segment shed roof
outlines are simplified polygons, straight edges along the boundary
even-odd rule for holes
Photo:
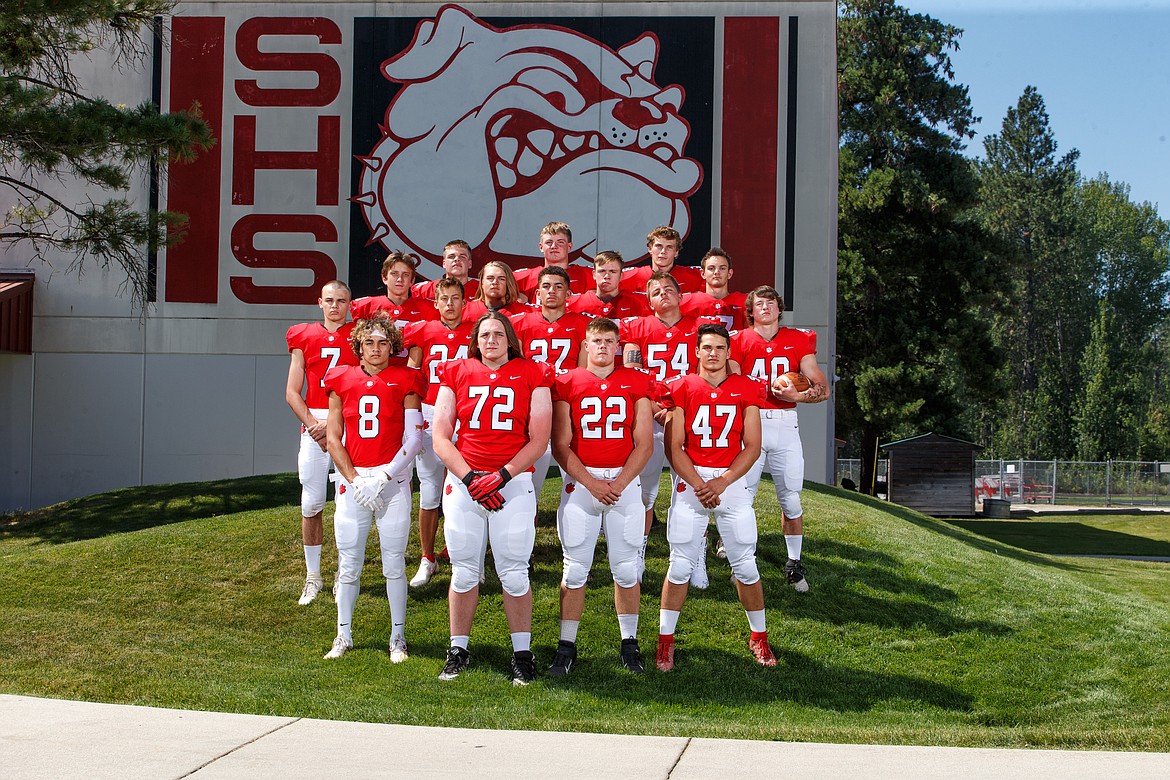
[[[958,443],[967,445],[978,450],[984,449],[983,446],[964,440],[931,432],[927,433],[880,445],[883,449],[905,445],[916,442],[921,443],[927,440],[940,440]]]

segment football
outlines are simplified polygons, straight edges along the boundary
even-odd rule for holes
[[[794,371],[789,371],[782,376],[790,382],[797,392],[803,392],[811,387],[810,381],[801,373]]]

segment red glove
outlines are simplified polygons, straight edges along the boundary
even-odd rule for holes
[[[497,491],[488,494],[477,501],[479,504],[489,511],[497,511],[506,503],[500,493]]]
[[[502,468],[496,472],[485,474],[474,478],[468,486],[470,496],[478,502],[489,494],[498,492],[511,478],[506,469]]]

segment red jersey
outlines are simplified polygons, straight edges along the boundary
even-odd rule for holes
[[[434,405],[439,385],[438,366],[446,361],[468,358],[472,322],[462,322],[453,330],[440,320],[414,323],[407,326],[404,333],[404,344],[407,349],[418,346],[422,353],[422,362],[420,367],[429,380],[430,386],[427,394],[423,400],[425,404]]]
[[[620,468],[628,459],[634,448],[633,434],[636,402],[641,398],[656,399],[658,392],[657,383],[645,372],[618,366],[606,379],[599,378],[586,368],[581,367],[559,374],[553,387],[553,401],[563,401],[569,405],[572,430],[571,449],[586,466],[598,468]]]
[[[802,357],[816,354],[816,332],[809,330],[782,326],[770,341],[751,328],[731,334],[731,360],[738,363],[743,374],[766,380],[769,384],[782,374],[791,371],[799,371]],[[769,395],[763,408],[772,409],[794,408],[796,404],[781,400]]]
[[[353,351],[350,338],[354,323],[346,323],[334,332],[328,331],[321,322],[294,325],[288,329],[286,336],[289,353],[298,348],[304,354],[307,391],[305,397],[307,406],[312,409],[328,409],[328,396],[324,386],[324,378],[327,371],[337,366],[358,366],[359,360]]]
[[[532,302],[537,302],[538,276],[545,266],[541,265],[533,268],[514,270],[514,276],[520,291]],[[594,285],[592,269],[577,265],[569,265],[566,269],[570,277],[570,292],[574,294],[582,294],[591,289]]]
[[[441,384],[452,389],[455,395],[458,426],[457,448],[472,470],[496,471],[506,465],[529,441],[528,423],[533,392],[540,387],[551,387],[552,381],[548,366],[519,358],[512,359],[496,370],[489,368],[476,358],[444,362],[438,369]]]
[[[409,297],[402,305],[393,303],[387,296],[373,296],[356,299],[351,306],[351,316],[356,320],[370,317],[383,310],[399,329],[411,322],[438,320],[440,316],[433,302],[424,298]]]
[[[436,288],[439,280],[416,282],[411,288],[411,297],[426,299],[433,301],[436,296]],[[470,300],[477,293],[479,286],[479,280],[470,277],[464,285],[464,294],[465,300]]]
[[[679,285],[682,294],[704,291],[707,286],[701,275],[700,269],[693,267],[675,264],[671,269],[670,273]],[[620,287],[622,291],[645,294],[648,281],[655,271],[651,263],[646,266],[624,269]]]
[[[697,467],[728,468],[743,448],[744,417],[749,413],[758,414],[758,408],[768,394],[764,381],[737,374],[730,375],[717,387],[712,387],[707,381],[696,374],[673,378],[664,385],[663,406],[682,409],[685,428],[683,448]]]
[[[651,313],[645,294],[639,295],[628,292],[619,292],[610,302],[602,302],[595,290],[570,297],[566,305],[568,311],[581,313],[593,317],[606,317],[617,321],[624,318],[645,316]]]
[[[423,397],[427,394],[428,384],[425,376],[420,370],[401,366],[389,366],[371,377],[359,366],[333,368],[325,375],[326,390],[337,395],[341,398],[345,431],[345,447],[355,467],[372,467],[390,463],[402,445],[404,430],[404,410],[406,397],[414,392]]]
[[[620,324],[620,340],[624,348],[626,344],[632,343],[637,345],[642,354],[642,365],[655,379],[662,381],[675,376],[693,373],[697,367],[696,349],[697,345],[697,329],[702,323],[721,324],[717,318],[684,316],[674,325],[668,327],[655,315],[623,320]]]
[[[462,316],[464,321],[473,323],[490,310],[483,301],[475,300],[467,300]],[[515,301],[496,310],[507,317],[539,310],[539,308],[517,301]]]
[[[729,331],[743,329],[745,325],[745,316],[746,294],[739,292],[730,293],[726,298],[720,299],[714,297],[705,292],[696,292],[683,295],[680,304],[680,310],[684,315],[717,317]]]
[[[553,323],[546,320],[541,310],[510,317],[512,324],[527,358],[543,363],[551,363],[556,370],[567,370],[577,367],[580,353],[590,318],[583,314],[566,312]]]

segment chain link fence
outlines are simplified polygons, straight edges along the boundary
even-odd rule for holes
[[[979,502],[984,498],[1000,498],[1016,503],[1031,503],[1094,506],[1170,506],[1170,462],[1105,461],[1101,462],[1002,460],[976,460],[973,489]],[[857,459],[838,459],[836,471],[838,486],[847,478],[856,486],[861,485],[861,462]],[[888,462],[882,459],[878,462],[877,493],[883,493]]]

